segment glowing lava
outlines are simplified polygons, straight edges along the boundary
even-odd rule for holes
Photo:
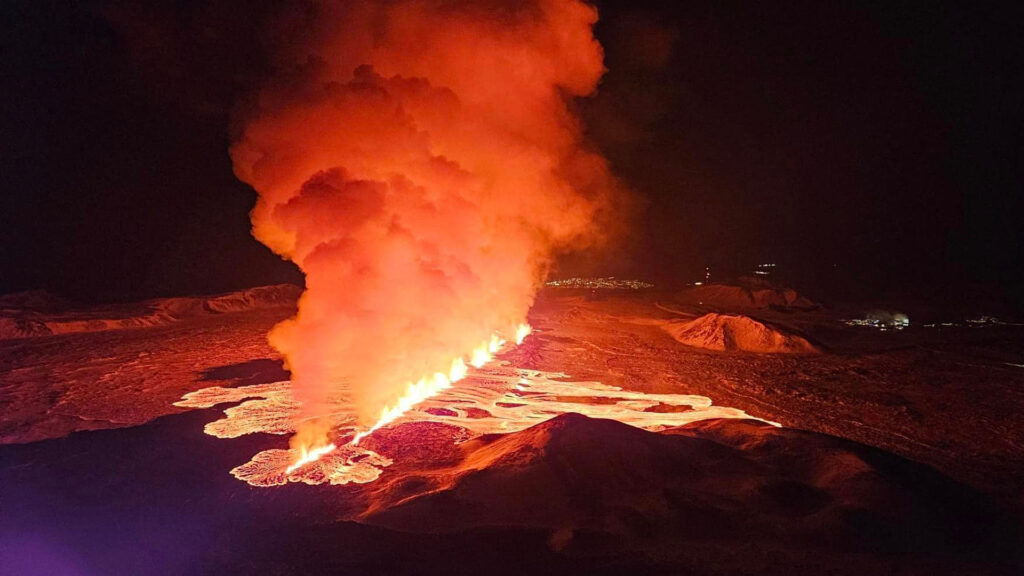
[[[519,325],[516,331],[515,341],[516,345],[520,345],[528,335],[532,332],[532,327],[525,323]]]
[[[311,449],[303,454],[298,460],[286,469],[286,474],[290,474],[296,470],[310,463],[317,461],[325,455],[334,451],[338,447],[332,443],[327,445]]]
[[[350,444],[357,446],[360,440],[377,430],[393,422],[421,402],[436,395],[464,378],[468,372],[468,368],[463,358],[456,358],[452,363],[448,374],[436,373],[430,378],[422,378],[418,382],[409,384],[405,392],[394,406],[387,407],[383,410],[380,418],[371,428],[355,435]],[[492,359],[492,354],[497,352],[505,342],[494,334],[488,342],[483,344],[474,351],[471,361],[474,367],[479,368]],[[478,350],[485,350],[486,354],[479,354]],[[521,324],[520,331],[524,325],[529,330],[528,324]],[[522,342],[517,336],[517,344]]]
[[[369,434],[393,423],[431,422],[448,425],[463,430],[452,439],[454,443],[485,434],[518,432],[565,413],[579,413],[594,418],[612,419],[645,430],[656,431],[714,418],[760,419],[734,408],[715,406],[708,397],[684,394],[655,394],[631,391],[597,382],[570,382],[566,374],[517,369],[505,362],[495,362],[480,370],[467,374],[466,362],[457,359],[447,374],[416,382],[370,429],[358,431],[353,406],[340,398],[331,408],[331,422],[337,436],[353,435],[351,442],[310,450],[297,462],[294,450],[267,449],[230,472],[237,478],[255,486],[274,486],[292,482],[338,485],[373,482],[392,461],[387,457],[357,444]],[[212,387],[191,393],[175,405],[192,408],[207,408],[219,403],[245,401],[225,411],[225,417],[206,426],[206,433],[220,437],[233,437],[258,432],[281,434],[292,432],[282,427],[289,421],[293,427],[301,409],[293,399],[291,382],[280,383],[233,388]],[[480,346],[490,360],[490,341]]]
[[[455,383],[465,378],[468,372],[466,362],[461,358],[456,358],[452,361],[448,374],[438,372],[429,377],[424,377],[414,383],[409,383],[404,393],[399,398],[394,405],[385,407],[376,423],[366,430],[356,434],[348,445],[357,446],[361,440],[375,431],[390,424],[402,416],[415,406],[449,388]],[[326,445],[313,447],[301,446],[299,458],[285,470],[287,475],[306,465],[317,461],[337,448],[334,442]],[[507,341],[495,334],[488,340],[475,349],[471,358],[472,365],[478,368],[490,361]],[[516,345],[520,344],[531,329],[529,325],[524,323],[519,325],[516,332]]]
[[[486,364],[491,359],[491,355],[486,344],[484,344],[473,350],[470,364],[475,368],[480,368]]]

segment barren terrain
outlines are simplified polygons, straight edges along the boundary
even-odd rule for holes
[[[269,327],[292,312],[287,302],[173,315],[154,325],[92,324],[93,329],[0,340],[0,487],[0,560],[26,574],[192,573],[307,574],[334,570],[346,573],[658,573],[1011,574],[1020,568],[1020,489],[1024,484],[1024,427],[1017,416],[1024,404],[1024,329],[1010,325],[919,326],[893,332],[846,325],[838,311],[697,303],[668,292],[549,289],[542,293],[529,318],[536,332],[504,356],[488,381],[501,383],[501,369],[567,374],[544,390],[519,387],[522,403],[498,397],[487,417],[471,411],[464,418],[504,418],[513,424],[508,434],[479,434],[461,427],[451,407],[476,393],[457,384],[450,399],[368,437],[364,445],[392,463],[366,484],[253,487],[228,473],[259,452],[287,447],[284,427],[222,439],[203,433],[204,427],[225,421],[224,410],[274,389],[289,377],[264,339]],[[779,333],[807,340],[819,353],[777,354],[709,350],[678,342],[671,328],[713,312],[742,314]],[[603,410],[601,419],[572,414],[573,401],[584,412],[605,393],[586,381],[621,388],[632,412]],[[216,386],[239,390],[235,400],[199,410],[173,405],[188,393]],[[733,417],[702,419],[700,396]],[[657,410],[680,411],[678,420],[649,413]],[[561,390],[573,382],[581,383],[574,398]],[[35,311],[32,318],[42,324],[53,312]],[[62,318],[99,313],[61,311]]]

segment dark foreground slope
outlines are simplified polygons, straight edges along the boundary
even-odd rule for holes
[[[954,567],[973,573],[1000,572],[999,564],[1010,565],[1016,540],[1013,524],[979,495],[925,467],[867,447],[828,436],[778,428],[757,421],[711,420],[653,434],[613,421],[566,414],[516,434],[486,436],[461,444],[455,465],[422,471],[406,470],[404,480],[433,490],[395,503],[386,481],[377,492],[378,509],[366,516],[369,522],[405,531],[454,532],[490,527],[514,526],[549,531],[549,545],[573,557],[636,557],[650,563],[712,573],[724,567],[761,573],[852,573],[852,567],[874,571],[899,565],[913,573],[944,572]],[[756,551],[756,558],[732,557],[735,550]],[[765,557],[785,558],[785,564],[763,563]],[[716,566],[702,566],[697,557],[713,561]]]
[[[1020,542],[1016,525],[975,492],[924,467],[866,447],[827,436],[775,428],[751,421],[710,421],[656,434],[571,413],[511,435],[482,437],[456,446],[443,425],[421,423],[401,426],[380,437],[375,448],[397,460],[375,484],[341,487],[294,485],[271,489],[251,488],[225,472],[253,450],[279,445],[283,439],[261,435],[225,440],[202,435],[202,424],[218,415],[210,410],[163,417],[139,427],[78,433],[66,438],[0,447],[0,481],[4,514],[0,518],[0,562],[22,574],[519,574],[523,573],[852,574],[1014,574]]]
[[[287,438],[257,434],[224,440],[203,434],[203,425],[220,417],[225,406],[182,413],[170,403],[198,388],[268,383],[289,378],[265,340],[266,331],[291,311],[283,306],[220,313],[186,307],[166,325],[0,340],[0,443],[0,471],[0,574],[475,574],[1021,574],[1019,528],[979,493],[1018,503],[1022,478],[1022,328],[1015,326],[927,328],[914,323],[906,331],[883,333],[850,327],[830,312],[744,311],[766,325],[784,327],[822,345],[823,354],[713,352],[682,345],[664,328],[708,313],[648,294],[610,297],[591,295],[544,296],[530,315],[536,333],[505,358],[517,367],[562,372],[636,391],[699,394],[788,426],[779,430],[756,422],[716,421],[655,433],[570,414],[512,435],[483,437],[457,445],[450,427],[420,422],[382,430],[364,442],[395,461],[376,482],[363,486],[289,486],[257,490],[227,473],[260,450],[286,447]],[[35,309],[64,305],[41,300]]]

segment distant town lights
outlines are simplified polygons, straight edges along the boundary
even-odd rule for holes
[[[631,280],[617,279],[613,277],[605,278],[571,278],[560,280],[549,281],[546,285],[551,287],[568,288],[601,289],[629,289],[636,290],[650,288],[654,286],[652,284],[638,280]]]

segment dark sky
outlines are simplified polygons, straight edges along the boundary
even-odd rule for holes
[[[710,263],[715,271],[742,270],[757,262],[771,260],[812,291],[845,286],[844,298],[1021,301],[1021,220],[1023,216],[1022,91],[1012,82],[1023,62],[1018,35],[1021,12],[997,3],[940,2],[602,2],[597,35],[606,48],[609,71],[597,96],[579,105],[593,137],[648,208],[634,229],[628,252],[590,268],[666,281],[691,279]],[[0,202],[0,292],[40,287],[85,300],[113,300],[219,291],[302,278],[291,267],[248,236],[248,212],[256,195],[233,177],[227,151],[232,106],[265,70],[261,23],[275,2],[67,2],[8,0],[2,4],[2,198]]]

